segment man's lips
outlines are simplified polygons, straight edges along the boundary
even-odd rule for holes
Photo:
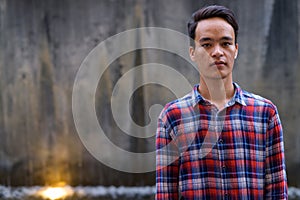
[[[223,66],[227,64],[223,61],[217,61],[213,62],[210,66]]]

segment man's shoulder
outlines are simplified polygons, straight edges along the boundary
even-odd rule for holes
[[[193,91],[190,92],[182,97],[174,100],[166,104],[163,109],[161,115],[164,115],[168,113],[176,113],[181,112],[181,110],[189,107],[192,106],[194,101],[195,101],[193,95]]]
[[[168,109],[178,108],[182,108],[186,107],[191,106],[194,99],[193,98],[193,91],[190,92],[182,97],[181,97],[170,102],[165,105],[165,108]]]
[[[270,100],[257,94],[251,92],[245,91],[247,90],[242,90],[243,100],[244,98],[245,103],[249,106],[260,106],[269,107],[276,110],[276,107],[274,103]]]

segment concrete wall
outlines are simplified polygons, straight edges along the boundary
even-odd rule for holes
[[[162,27],[186,33],[186,23],[193,11],[206,4],[222,4],[234,10],[237,15],[240,26],[239,41],[239,54],[234,73],[235,81],[246,89],[271,99],[278,107],[284,127],[286,156],[289,184],[300,187],[300,174],[297,170],[300,166],[300,133],[298,129],[300,105],[299,31],[299,16],[300,1],[263,0],[199,1],[194,0],[184,1],[160,0],[145,1],[124,0],[120,1],[114,0],[0,0],[0,149],[0,184],[9,185],[25,185],[50,184],[62,181],[72,185],[94,185],[98,184],[109,185],[154,185],[154,172],[138,174],[120,172],[103,165],[92,156],[81,143],[76,131],[72,114],[72,91],[75,78],[80,65],[91,50],[102,41],[113,35],[129,29],[148,26]],[[109,137],[114,143],[128,151],[145,152],[154,150],[154,138],[140,139],[130,137],[123,133],[114,121],[110,108],[110,99],[114,86],[120,77],[136,66],[152,62],[164,64],[175,68],[194,84],[198,82],[198,73],[187,61],[172,53],[159,50],[148,49],[131,52],[114,61],[102,76],[97,89],[95,106],[99,122]],[[137,124],[144,125],[149,122],[148,108],[155,103],[164,104],[175,97],[168,89],[155,85],[147,85],[138,89],[133,95],[130,107],[133,119]],[[137,80],[148,76],[144,74],[140,77],[135,77],[129,86],[131,89]],[[137,37],[135,43],[142,42],[141,38]],[[172,77],[165,76],[171,83]],[[112,50],[107,48],[108,53]]]

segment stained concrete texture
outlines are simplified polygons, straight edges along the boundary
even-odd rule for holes
[[[92,156],[81,142],[74,124],[72,112],[72,91],[75,78],[81,64],[92,49],[111,36],[126,30],[142,27],[159,27],[171,29],[186,34],[186,23],[193,12],[204,5],[217,4],[228,6],[236,13],[240,27],[238,39],[239,52],[234,71],[234,79],[245,89],[271,99],[278,107],[284,129],[287,170],[289,185],[300,186],[300,144],[300,136],[298,128],[300,120],[300,88],[299,43],[300,1],[262,0],[201,1],[193,0],[184,1],[134,0],[123,1],[111,0],[0,0],[0,151],[0,185],[40,185],[51,184],[62,181],[72,185],[152,185],[156,182],[154,172],[136,174],[120,172],[104,165]],[[157,49],[140,49],[122,55],[112,62],[99,81],[95,98],[95,107],[99,123],[110,140],[119,147],[132,152],[145,152],[154,151],[154,136],[147,139],[131,137],[124,133],[117,125],[111,111],[111,97],[115,86],[121,77],[135,67],[149,63],[158,63],[172,67],[185,77],[192,85],[197,83],[199,79],[198,71],[185,59],[171,52]],[[134,91],[128,105],[131,115],[125,121],[129,127],[132,120],[140,126],[144,126],[150,122],[148,111],[153,104],[163,105],[177,96],[170,89],[157,84],[147,84]],[[141,72],[126,82],[131,90],[137,84],[148,78],[146,73]],[[133,43],[139,45],[148,34],[137,35]],[[166,73],[164,78],[170,83],[177,81]],[[108,46],[105,50],[108,54],[116,50]],[[102,153],[109,157],[110,151],[104,149]],[[123,163],[137,165],[129,160],[124,160]],[[182,45],[188,52],[188,46]],[[92,96],[85,99],[93,100]],[[104,58],[99,58],[100,64]]]

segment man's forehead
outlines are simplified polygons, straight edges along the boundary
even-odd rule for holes
[[[219,39],[220,39],[224,37],[230,38],[234,38],[234,30],[233,28],[228,22],[221,18],[208,18],[210,19],[205,19],[198,22],[195,33],[196,33],[196,37],[197,39],[198,40],[203,37],[212,38],[219,37]]]
[[[198,26],[205,27],[220,26],[228,27],[229,29],[229,27],[233,29],[233,28],[225,19],[218,17],[212,17],[214,18],[203,19],[198,22]]]

